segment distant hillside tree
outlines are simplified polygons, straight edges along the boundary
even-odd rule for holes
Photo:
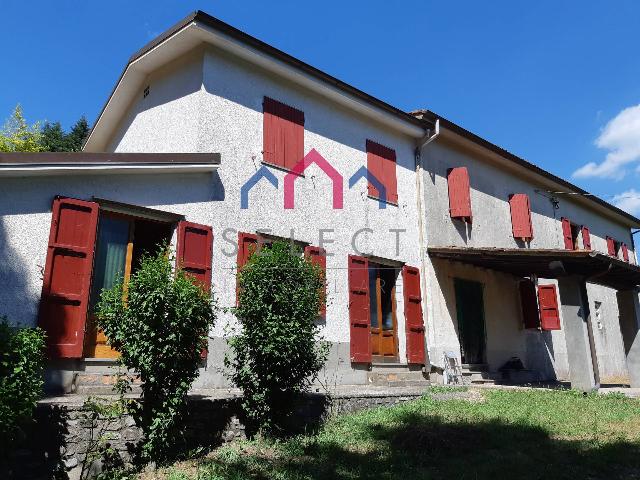
[[[43,150],[42,141],[42,134],[39,122],[29,126],[24,117],[22,107],[18,104],[0,132],[0,152],[37,152]]]

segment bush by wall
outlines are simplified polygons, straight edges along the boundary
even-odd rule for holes
[[[36,402],[42,396],[44,380],[43,376],[45,364],[45,334],[40,328],[18,328],[9,326],[5,317],[0,317],[0,456],[7,452],[9,446],[13,441],[19,429],[21,423],[31,418]]]
[[[205,291],[181,270],[173,271],[174,260],[167,254],[166,248],[162,248],[155,256],[145,256],[126,287],[122,282],[103,292],[97,309],[99,326],[103,329],[111,345],[121,353],[120,361],[123,366],[140,374],[142,382],[142,394],[140,402],[131,403],[132,412],[137,424],[142,429],[144,438],[140,446],[140,460],[145,462],[152,461],[161,463],[172,458],[181,439],[188,391],[198,374],[201,352],[207,345],[207,334],[214,322],[216,315],[215,302],[210,291]]]
[[[225,364],[229,371],[228,375],[234,384],[243,390],[242,405],[248,420],[264,433],[277,434],[290,414],[298,396],[306,391],[326,360],[329,345],[319,339],[319,329],[315,322],[321,306],[324,277],[320,268],[303,258],[300,251],[283,242],[277,242],[270,246],[263,247],[259,254],[254,254],[239,274],[239,306],[234,310],[243,328],[229,339],[230,352],[225,359]]]

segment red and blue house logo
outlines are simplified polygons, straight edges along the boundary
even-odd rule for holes
[[[325,173],[332,183],[332,199],[333,209],[343,209],[343,201],[344,181],[342,176],[317,150],[313,149],[298,162],[284,178],[284,209],[294,209],[295,187],[295,182],[305,171],[310,165],[315,164]],[[264,165],[241,186],[241,209],[249,209],[249,192],[263,178],[278,190],[279,184],[277,177]],[[386,189],[383,183],[370,172],[366,167],[362,166],[348,179],[348,189],[353,188],[360,179],[364,178],[376,188],[379,193],[378,203],[379,209],[385,209],[387,201]]]

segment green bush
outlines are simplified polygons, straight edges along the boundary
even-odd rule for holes
[[[120,361],[123,366],[138,373],[143,383],[141,402],[132,403],[132,414],[145,435],[140,447],[140,460],[145,462],[152,461],[161,463],[172,458],[175,453],[184,428],[182,420],[186,409],[187,394],[198,373],[201,352],[207,345],[207,333],[213,324],[216,316],[215,302],[210,292],[206,292],[179,268],[174,274],[172,266],[174,261],[167,253],[166,248],[161,248],[157,255],[143,257],[139,269],[132,275],[126,289],[121,282],[108,290],[103,290],[97,309],[99,326],[103,329],[111,345],[121,353]]]
[[[0,317],[0,451],[7,451],[2,445],[6,442],[8,444],[12,442],[21,423],[31,418],[36,402],[42,396],[44,380],[43,376],[45,365],[45,334],[40,328],[20,328],[8,326],[6,317]]]
[[[225,358],[225,365],[229,370],[228,374],[233,383],[243,391],[242,405],[248,420],[258,429],[267,434],[279,433],[299,394],[305,392],[324,364],[328,353],[328,345],[318,338],[319,329],[315,322],[321,305],[324,280],[322,269],[301,257],[301,252],[286,243],[276,242],[270,247],[264,246],[258,254],[254,254],[239,274],[239,304],[235,311],[243,329],[228,339],[230,351]]]

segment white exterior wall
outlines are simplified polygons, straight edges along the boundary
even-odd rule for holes
[[[434,141],[423,151],[424,181],[424,199],[427,206],[425,228],[427,246],[450,246],[555,249],[565,249],[560,218],[565,216],[578,225],[585,225],[590,228],[592,249],[607,253],[606,235],[628,244],[631,262],[636,262],[629,228],[611,221],[575,203],[568,196],[556,195],[560,202],[558,211],[554,209],[549,199],[536,192],[545,188],[494,164],[488,159],[454,145],[448,141]],[[492,371],[498,370],[511,356],[518,356],[527,368],[546,373],[548,378],[569,379],[567,349],[563,330],[543,332],[524,329],[518,291],[515,277],[497,274],[489,270],[445,262],[434,262],[438,269],[430,268],[427,280],[431,294],[427,304],[428,330],[428,343],[434,364],[442,357],[442,351],[459,348],[456,332],[455,295],[445,298],[438,290],[443,276],[466,278],[485,283],[485,311],[487,334],[487,361]],[[618,383],[627,376],[626,363],[619,322],[615,290],[590,283],[588,289],[597,356],[602,383]],[[459,166],[467,167],[470,179],[473,222],[470,226],[450,218],[446,169]],[[527,245],[513,238],[508,198],[511,193],[526,193],[530,198],[534,239]],[[602,302],[601,329],[595,324],[595,301]],[[552,280],[539,279],[540,283],[556,283]]]

